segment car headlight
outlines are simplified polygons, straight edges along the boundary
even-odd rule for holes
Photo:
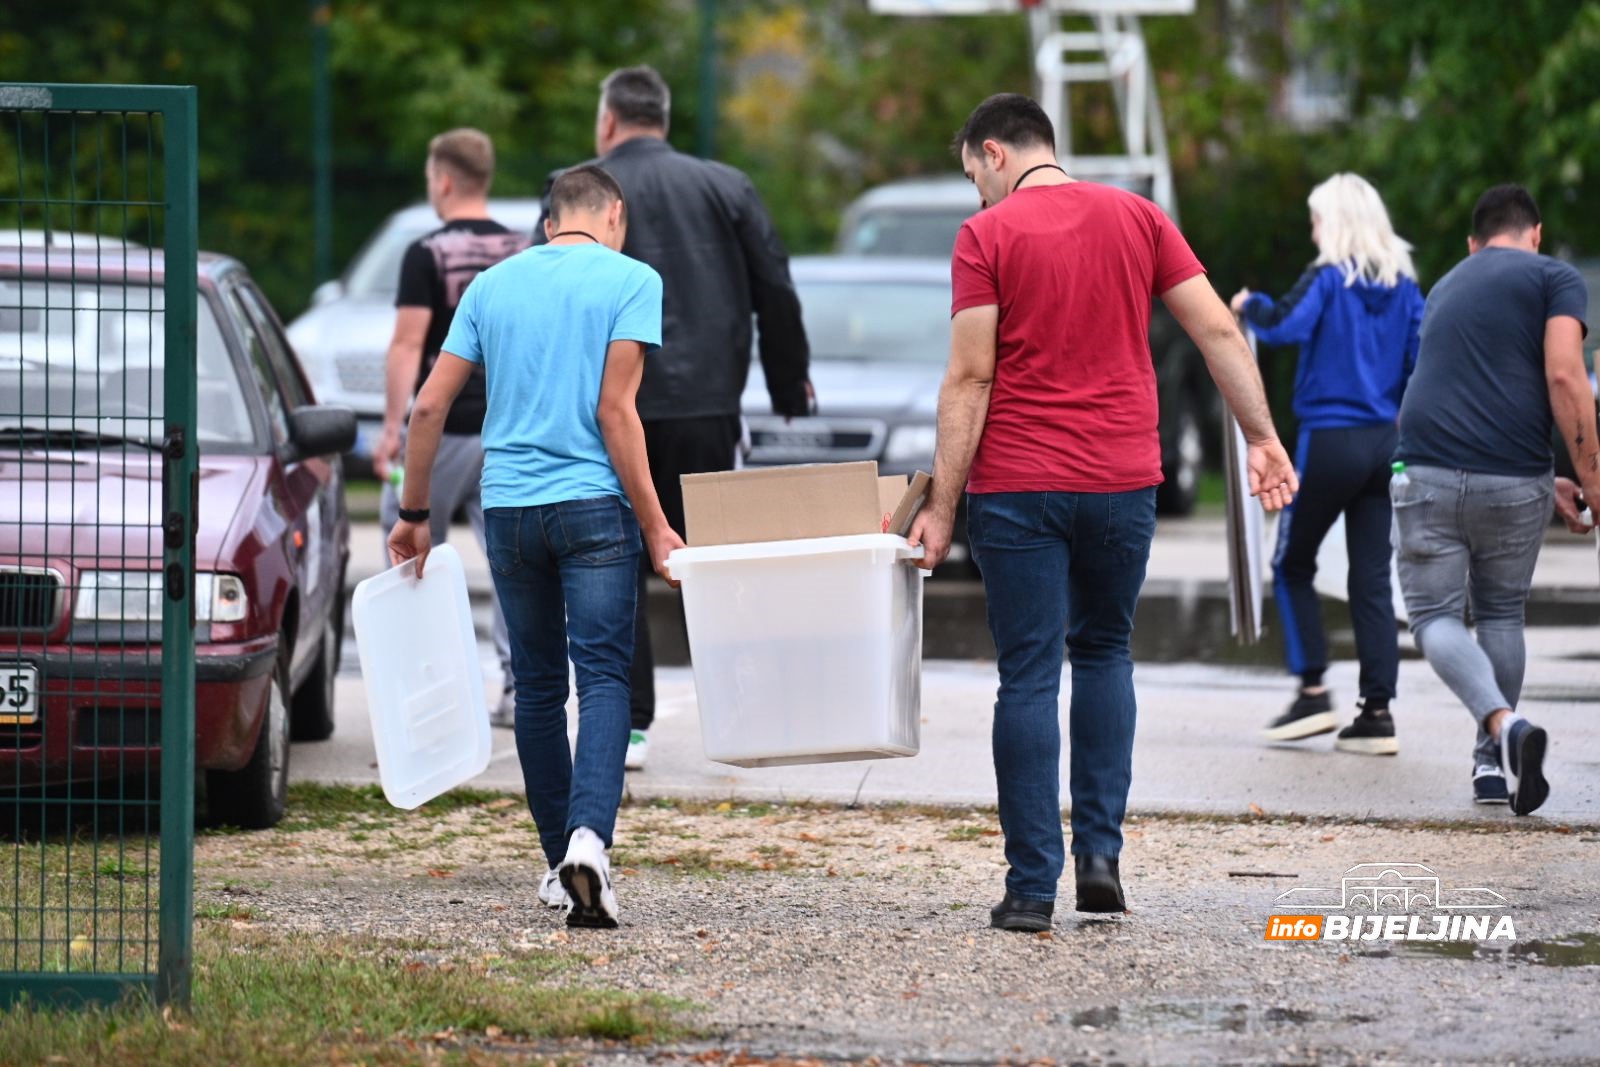
[[[932,425],[910,425],[896,428],[890,433],[883,458],[886,463],[897,464],[930,459],[934,455],[936,442],[936,427]]]
[[[215,574],[203,572],[196,575],[196,622],[237,623],[245,620],[248,607],[248,598],[243,581],[239,576],[228,574]]]
[[[87,571],[79,575],[79,590],[73,615],[77,622],[160,622],[165,580],[161,571]],[[196,622],[242,622],[246,617],[248,602],[242,579],[234,575],[201,572],[195,575]]]

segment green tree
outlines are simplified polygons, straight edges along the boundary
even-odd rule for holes
[[[1463,255],[1473,201],[1490,184],[1514,180],[1528,186],[1544,212],[1547,248],[1572,252],[1600,250],[1600,219],[1592,208],[1600,194],[1600,4],[1592,0],[1529,0],[1513,5],[1462,3],[1453,0],[1319,0],[1310,9],[1300,31],[1328,43],[1352,87],[1353,117],[1321,157],[1328,167],[1348,167],[1365,173],[1382,191],[1399,228],[1417,245],[1417,260],[1425,278],[1435,278]]]

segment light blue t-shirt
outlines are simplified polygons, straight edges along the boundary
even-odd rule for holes
[[[482,436],[485,459],[481,485],[484,508],[535,506],[613,496],[626,498],[601,436],[597,411],[608,344],[618,340],[639,341],[650,351],[661,343],[662,281],[653,269],[599,244],[532,247],[478,274],[464,293],[441,350],[485,367],[488,401]]]

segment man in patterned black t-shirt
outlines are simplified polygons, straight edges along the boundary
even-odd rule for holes
[[[374,454],[374,469],[385,484],[380,512],[385,542],[397,520],[399,495],[388,474],[403,454],[403,427],[412,400],[437,359],[463,292],[478,273],[528,246],[530,239],[499,224],[488,217],[487,196],[495,165],[491,138],[476,129],[460,128],[438,135],[430,144],[425,171],[429,202],[444,224],[411,244],[403,257],[396,301],[396,322],[386,361],[386,406],[383,432]],[[452,516],[464,507],[481,547],[485,531],[479,488],[483,463],[481,435],[487,400],[484,374],[480,367],[451,408],[433,470],[429,503],[434,544],[444,543]],[[512,726],[512,697],[508,634],[498,601],[494,605],[494,642],[506,685],[492,717],[495,726]]]

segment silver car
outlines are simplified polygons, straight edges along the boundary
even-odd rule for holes
[[[755,361],[742,404],[750,439],[749,465],[755,466],[875,460],[884,474],[932,471],[938,394],[949,350],[951,289],[948,260],[928,258],[814,256],[793,258],[791,266],[811,353],[810,375],[818,397],[819,415],[789,420],[774,415],[759,361]],[[958,523],[958,542],[952,549],[952,563],[965,560],[964,523]]]
[[[320,403],[351,407],[359,418],[359,434],[352,456],[357,470],[369,469],[371,454],[381,430],[385,401],[385,359],[395,320],[395,300],[402,256],[412,242],[442,225],[431,206],[421,203],[394,213],[364,245],[340,278],[325,283],[314,290],[310,308],[291,323],[287,330]],[[532,233],[540,217],[539,199],[496,199],[489,202],[490,217],[511,229]]]

